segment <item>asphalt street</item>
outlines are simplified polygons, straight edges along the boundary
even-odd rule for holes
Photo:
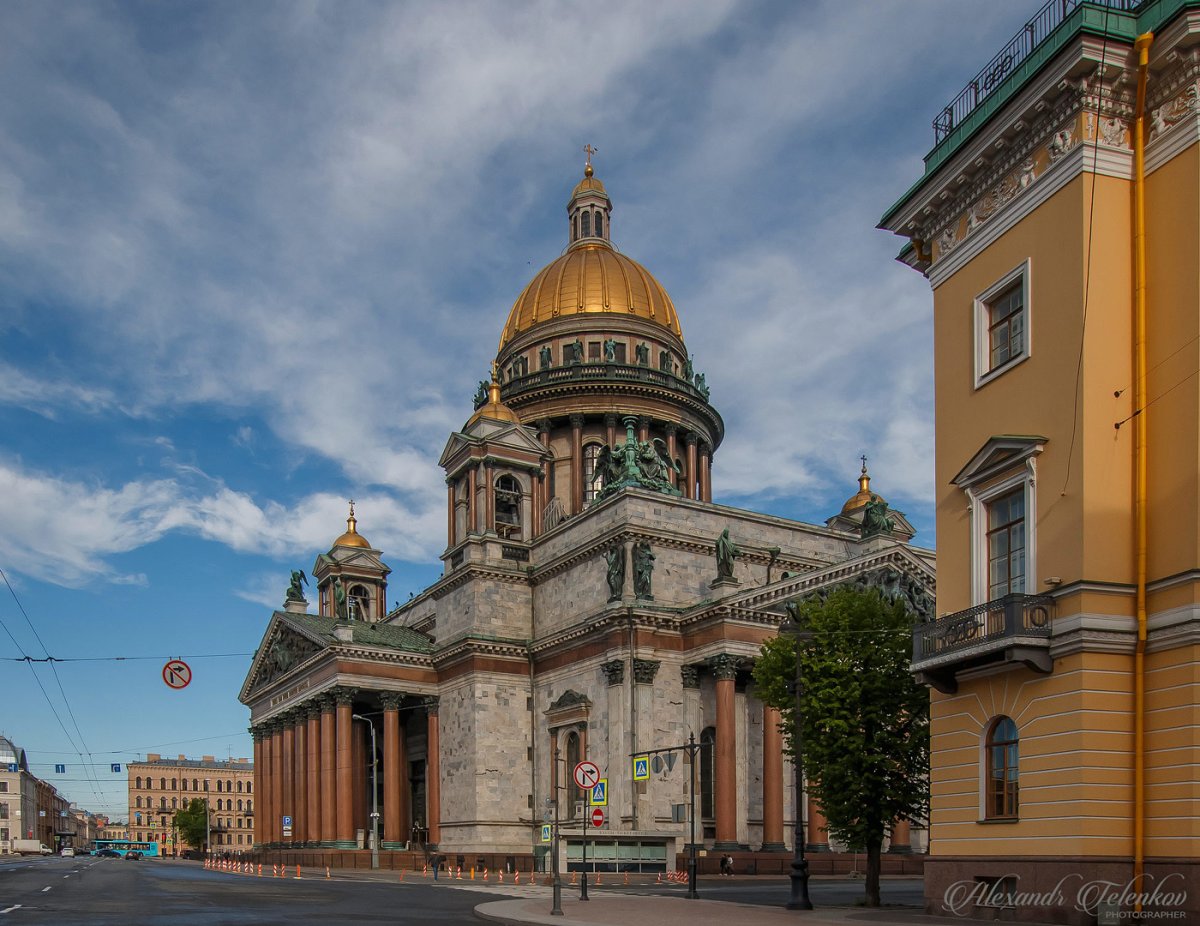
[[[304,871],[304,877],[262,877],[207,870],[198,863],[157,860],[130,861],[83,856],[74,860],[55,857],[0,860],[0,926],[115,926],[121,924],[188,926],[335,926],[342,923],[403,923],[417,926],[473,923],[475,905],[508,897],[544,896],[549,906],[550,888],[540,883],[536,886],[424,879],[410,872],[402,882],[396,872],[336,872],[328,880],[322,872]],[[703,878],[700,888],[701,899],[779,907],[788,899],[788,879],[723,879]],[[851,907],[862,899],[862,881],[813,879],[809,890],[817,907]],[[888,879],[883,884],[884,904],[912,908],[921,905],[921,879]],[[648,883],[592,888],[622,894],[683,896],[685,885]],[[579,887],[564,879],[563,898],[578,897]]]

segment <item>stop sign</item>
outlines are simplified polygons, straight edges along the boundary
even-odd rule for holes
[[[591,820],[593,826],[598,827],[602,826],[605,821],[605,816],[603,810],[600,808],[596,808],[592,811]]]

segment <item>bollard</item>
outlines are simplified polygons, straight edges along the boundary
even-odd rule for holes
[[[399,878],[399,880],[402,884],[404,880],[404,869],[400,869]]]
[[[627,870],[624,875],[624,884],[627,885],[629,884],[629,875]]]
[[[601,886],[601,875],[599,871],[596,872],[595,882],[596,886]]]
[[[470,872],[470,880],[475,880],[475,867],[471,865]]]
[[[328,881],[330,878],[330,868],[327,864],[326,869],[326,877]]]
[[[481,878],[486,882],[489,878],[489,872],[486,867],[482,869],[482,873]]]
[[[570,885],[573,886],[577,883],[577,872],[572,871],[571,876]]]
[[[257,867],[257,876],[260,877],[262,876],[262,865],[260,862]]]
[[[457,879],[462,881],[463,877],[462,876],[463,870],[461,866],[458,866],[457,873]]]
[[[423,865],[423,876],[426,877],[428,876],[428,864],[424,864],[426,865]]]
[[[504,880],[504,873],[502,869],[499,871],[498,878],[498,882],[503,884]]]
[[[298,863],[296,866],[296,872],[295,879],[301,879],[301,867]]]

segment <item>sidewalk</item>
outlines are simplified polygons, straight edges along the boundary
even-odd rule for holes
[[[813,926],[848,926],[853,923],[867,926],[946,926],[950,923],[974,924],[982,921],[931,917],[913,908],[869,909],[857,907],[833,907],[808,911],[792,911],[785,908],[676,897],[640,896],[598,892],[586,903],[574,896],[562,900],[563,916],[550,915],[551,898],[548,894],[534,898],[511,899],[484,903],[475,908],[476,915],[483,919],[509,926],[656,926],[685,923],[689,926],[778,926],[801,923]]]

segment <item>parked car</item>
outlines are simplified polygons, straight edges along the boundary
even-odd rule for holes
[[[75,857],[76,853],[74,847],[64,847],[59,854],[63,857]]]
[[[139,860],[143,858],[143,853],[138,850],[130,850],[126,853],[125,858],[127,860]]]
[[[121,858],[121,853],[116,850],[109,848],[101,848],[95,852],[96,857]]]

